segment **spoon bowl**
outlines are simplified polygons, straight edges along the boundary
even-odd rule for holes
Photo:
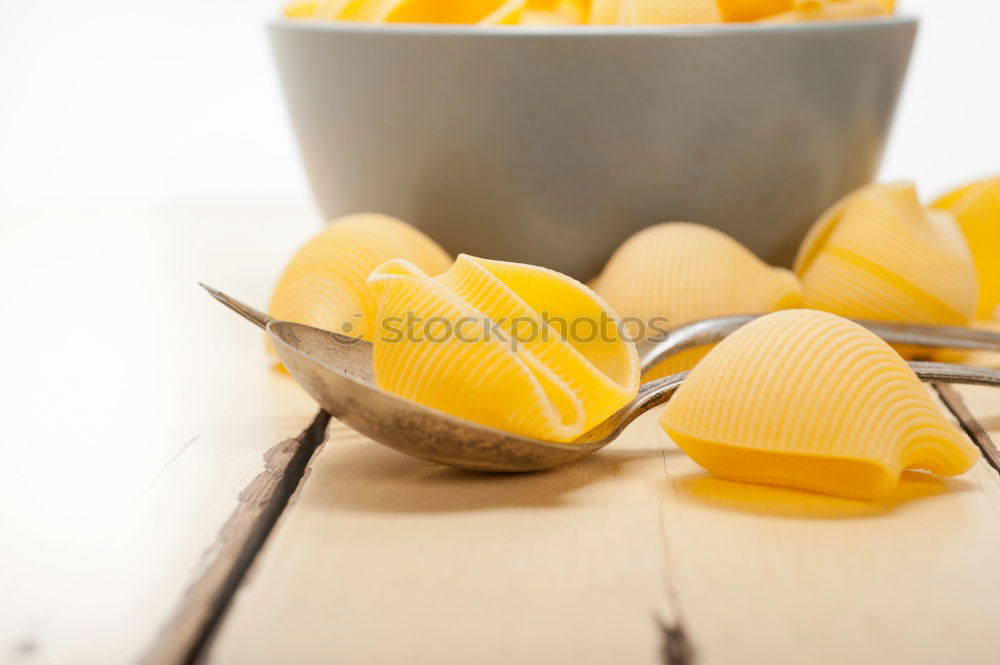
[[[340,335],[300,324],[272,321],[265,326],[284,365],[299,384],[329,413],[356,431],[384,445],[419,458],[461,468],[488,471],[526,471],[543,469],[579,460],[610,443],[614,436],[606,436],[571,444],[560,444],[524,437],[470,422],[379,389],[375,384],[372,366],[372,344],[352,338],[346,345]]]
[[[642,384],[635,398],[615,414],[571,443],[557,443],[517,435],[465,420],[379,389],[374,379],[372,345],[366,341],[297,323],[278,321],[210,287],[201,284],[213,297],[266,331],[280,359],[296,381],[327,412],[356,431],[377,442],[414,457],[463,469],[500,472],[525,472],[542,470],[580,460],[613,442],[631,422],[650,409],[669,400],[688,374],[684,372]],[[717,342],[755,316],[708,320],[679,328],[668,338],[650,346],[641,363],[645,370],[684,348]],[[1000,386],[1000,372],[941,363],[909,363],[922,380]],[[932,347],[963,342],[959,348],[988,348],[1000,351],[1000,334],[991,339],[978,331],[951,330],[937,327],[935,333],[919,338]],[[913,326],[906,326],[904,331],[912,342]],[[893,327],[881,331],[892,338]],[[961,335],[975,332],[971,341]]]

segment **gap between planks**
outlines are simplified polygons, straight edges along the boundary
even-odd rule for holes
[[[300,484],[310,460],[323,441],[330,417],[325,411],[320,411],[309,426],[295,438],[284,440],[264,454],[264,470],[239,494],[239,505],[222,528],[211,550],[216,553],[209,565],[188,588],[177,610],[162,628],[151,646],[139,660],[137,665],[187,665],[197,661],[225,613],[234,595],[263,545]]]
[[[958,421],[964,431],[980,450],[986,460],[992,468],[1000,473],[1000,451],[989,435],[973,415],[966,404],[961,394],[954,386],[947,384],[933,384],[934,388],[947,408]]]

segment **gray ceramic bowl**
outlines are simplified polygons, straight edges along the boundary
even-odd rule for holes
[[[584,279],[595,275],[619,242],[646,225],[669,220],[697,221],[721,228],[773,263],[787,263],[809,225],[833,200],[874,178],[906,71],[917,26],[915,18],[896,17],[873,20],[769,26],[747,25],[550,29],[359,25],[282,20],[271,23],[270,34],[286,98],[315,197],[326,218],[357,211],[384,211],[416,225],[452,252],[544,265]]]

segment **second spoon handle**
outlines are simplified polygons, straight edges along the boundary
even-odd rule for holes
[[[925,382],[962,384],[1000,387],[1000,371],[990,369],[946,363],[916,361],[908,363],[920,379]]]
[[[912,324],[860,320],[856,322],[891,344],[948,349],[1000,351],[1000,333],[957,326]],[[682,351],[692,348],[717,343],[760,315],[738,315],[703,320],[680,326],[669,333],[666,338],[658,341],[642,341],[638,343],[642,370],[648,371],[664,360]]]
[[[990,369],[945,363],[927,362],[911,362],[907,364],[923,382],[977,385],[1000,387],[1000,371]],[[644,412],[669,400],[680,386],[688,373],[684,372],[645,383],[640,386],[638,397],[629,405],[630,420]]]

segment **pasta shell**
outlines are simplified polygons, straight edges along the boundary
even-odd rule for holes
[[[942,211],[924,211],[911,183],[888,185],[871,185],[853,193],[831,208],[811,229],[799,251],[794,267],[803,284],[806,305],[848,317],[894,321],[963,325],[969,322],[975,311],[978,288],[974,264],[967,245],[954,219]]]
[[[788,270],[769,266],[732,238],[720,231],[701,225],[683,222],[671,222],[650,227],[634,235],[619,247],[593,285],[594,290],[603,297],[620,316],[641,321],[649,333],[665,326],[672,328],[702,319],[735,314],[763,313],[785,308],[802,306],[801,288],[795,276]],[[646,376],[654,377],[689,370],[709,349],[691,349],[669,359]]]
[[[484,22],[495,24],[517,22],[524,0],[462,0],[451,2],[442,2],[438,0],[350,0],[335,17],[340,20],[379,22],[473,24]]]
[[[624,0],[594,0],[591,4],[588,20],[591,25],[616,25],[620,23]]]
[[[933,208],[947,211],[954,215],[968,243],[978,276],[979,296],[976,308],[976,316],[983,319],[1000,318],[1000,176],[970,184],[942,197],[932,204]]]
[[[866,18],[893,13],[894,4],[893,0],[800,0],[795,8],[763,19],[764,22],[782,23],[789,22],[826,20],[846,20],[860,18]]]
[[[620,0],[621,7],[618,17],[619,24],[624,25],[698,24],[722,22],[722,16],[718,3],[714,0]]]
[[[773,15],[792,10],[795,4],[795,0],[719,0],[719,5],[723,19],[729,22],[747,22],[754,21]]]
[[[554,441],[571,441],[612,414],[635,397],[639,381],[638,358],[634,346],[617,333],[618,317],[599,297],[577,281],[544,268],[461,256],[448,271],[433,279],[405,260],[392,260],[374,270],[368,281],[378,298],[381,329],[374,339],[375,382],[385,390],[457,416],[506,431]],[[606,327],[595,336],[581,335],[572,329],[573,321],[603,322]],[[409,318],[409,328],[396,328]],[[568,328],[561,329],[560,321],[567,321]]]
[[[591,6],[589,23],[600,25],[644,25],[717,23],[723,20],[719,4],[714,0],[594,0]]]
[[[894,12],[894,0],[535,0],[455,0],[444,2],[440,0],[292,0],[283,9],[284,16],[291,18],[319,18],[354,21],[381,22],[456,23],[490,25],[518,25],[541,26],[590,24],[611,25],[698,24],[721,22],[746,22],[762,20],[778,22],[862,17]]]
[[[524,0],[507,0],[491,13],[478,21],[479,25],[517,25],[522,23]]]
[[[691,373],[664,410],[660,422],[672,439],[693,459],[712,473],[733,480],[786,486],[859,499],[874,499],[894,488],[903,469],[920,469],[941,475],[957,475],[969,469],[979,457],[978,451],[941,413],[920,382],[899,355],[875,335],[855,323],[828,313],[808,310],[788,310],[756,319],[720,343]]]
[[[569,25],[578,25],[586,23],[590,5],[589,0],[526,0],[521,15],[521,25],[536,26]]]
[[[372,341],[375,325],[376,299],[366,283],[369,273],[377,266],[392,258],[406,258],[422,269],[435,274],[447,269],[451,261],[447,253],[420,231],[397,219],[379,214],[364,213],[346,216],[330,223],[298,250],[285,268],[274,291],[269,310],[271,316],[277,319],[297,322]]]
[[[309,18],[315,16],[320,3],[319,0],[292,0],[283,7],[282,13],[285,18]]]

